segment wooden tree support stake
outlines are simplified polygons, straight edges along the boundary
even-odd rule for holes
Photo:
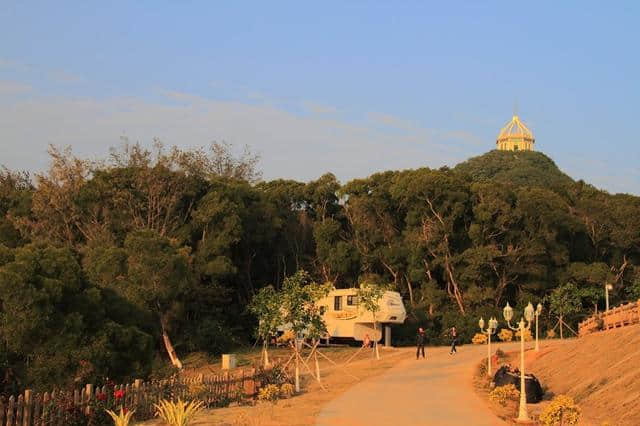
[[[316,351],[316,353],[323,357],[330,362],[335,365],[343,369],[347,374],[356,379],[359,380],[359,378],[351,373],[345,368],[346,366],[337,363],[328,357],[320,351]],[[308,347],[312,347],[305,342],[303,343]]]

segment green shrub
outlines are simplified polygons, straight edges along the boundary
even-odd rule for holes
[[[552,401],[543,411],[540,416],[540,422],[545,426],[570,425],[574,425],[578,423],[581,411],[579,407],[576,405],[571,397],[564,395],[559,395],[552,400]]]
[[[264,385],[272,384],[278,386],[290,382],[283,368],[279,364],[269,368],[260,368],[257,375],[260,382]]]

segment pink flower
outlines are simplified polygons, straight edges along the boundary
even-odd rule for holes
[[[114,391],[114,397],[117,399],[124,397],[124,390],[118,390]]]

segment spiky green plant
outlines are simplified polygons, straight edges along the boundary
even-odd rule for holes
[[[156,411],[156,416],[161,418],[170,426],[188,426],[195,416],[198,415],[203,408],[203,402],[194,400],[188,403],[178,399],[178,401],[174,402],[166,400],[161,400],[158,404],[154,404]]]
[[[122,407],[117,415],[114,411],[109,410],[105,410],[109,416],[114,420],[114,426],[128,426],[131,420],[135,410],[129,411],[125,411]]]

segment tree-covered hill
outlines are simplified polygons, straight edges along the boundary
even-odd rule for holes
[[[337,287],[355,286],[365,280],[391,284],[404,298],[409,314],[407,322],[394,336],[413,335],[417,326],[426,326],[431,344],[439,341],[443,329],[457,324],[464,339],[476,333],[478,317],[499,316],[506,301],[520,311],[528,302],[545,304],[542,329],[554,324],[550,300],[571,295],[572,312],[565,312],[565,321],[575,322],[604,305],[604,282],[612,284],[611,303],[640,298],[640,196],[612,195],[562,174],[548,157],[536,152],[490,152],[452,168],[387,171],[341,184],[331,173],[306,183],[289,180],[260,181],[255,157],[247,152],[236,158],[226,145],[214,145],[211,150],[145,149],[135,144],[114,151],[108,160],[92,162],[74,157],[70,151],[51,150],[51,170],[32,177],[9,170],[0,170],[0,364],[4,380],[0,394],[14,387],[42,387],[88,381],[98,384],[106,377],[116,379],[149,374],[152,360],[169,365],[168,351],[182,355],[195,351],[220,353],[252,340],[256,322],[246,309],[258,289],[270,284],[279,289],[285,278],[304,268],[317,282],[330,282]]]
[[[476,182],[497,181],[511,184],[517,186],[549,186],[559,189],[572,184],[573,180],[561,171],[551,159],[541,152],[529,151],[507,151],[493,150],[482,155],[471,158],[455,166],[454,170],[469,175]]]

